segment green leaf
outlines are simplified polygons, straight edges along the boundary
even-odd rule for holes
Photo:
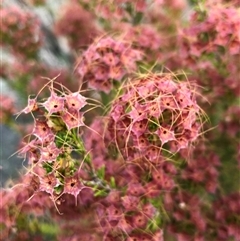
[[[105,166],[103,166],[97,170],[97,175],[99,178],[103,180],[105,176]]]
[[[140,24],[141,21],[143,17],[144,16],[142,12],[137,12],[134,17],[133,20],[133,25],[137,25]]]
[[[115,178],[111,176],[110,179],[110,185],[112,188],[116,188],[116,185]]]
[[[94,196],[96,197],[100,197],[98,196],[102,197],[106,196],[106,194],[105,190],[96,190],[98,191],[94,192]]]

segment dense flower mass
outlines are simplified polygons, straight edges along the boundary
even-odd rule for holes
[[[34,231],[39,229],[37,222],[37,217],[43,215],[45,208],[50,208],[53,206],[46,193],[38,193],[36,199],[31,199],[31,196],[34,192],[35,184],[33,180],[28,176],[24,176],[21,180],[21,185],[13,188],[0,189],[0,194],[1,198],[0,207],[1,240],[9,240],[11,235],[11,240],[17,240],[21,241],[28,240],[43,240],[40,236],[35,234]],[[27,212],[31,209],[31,215]],[[26,221],[23,226],[23,220]],[[29,225],[30,223],[35,225]]]
[[[135,238],[147,238],[151,240],[162,240],[163,234],[160,229],[148,228],[149,224],[158,226],[157,221],[160,214],[151,202],[147,198],[152,193],[151,199],[154,197],[153,191],[150,189],[155,187],[155,193],[163,192],[170,189],[174,186],[174,182],[170,180],[170,176],[175,172],[173,167],[169,162],[157,167],[153,174],[154,180],[150,181],[149,179],[145,180],[144,175],[146,175],[146,168],[138,169],[136,165],[130,163],[127,165],[121,157],[113,156],[111,154],[111,148],[107,148],[105,144],[110,137],[105,125],[106,119],[99,119],[94,120],[90,127],[95,131],[88,130],[84,139],[86,145],[86,149],[91,153],[92,164],[96,170],[104,170],[105,180],[110,180],[108,195],[103,197],[96,205],[97,216],[101,230],[107,240],[131,240]],[[160,177],[160,175],[164,175],[164,177]],[[135,173],[138,173],[137,177]]]
[[[238,240],[239,238],[240,229],[238,224],[239,220],[238,218],[240,214],[240,202],[239,204],[240,195],[238,191],[237,193],[233,193],[228,196],[225,196],[214,202],[213,206],[215,222],[218,226],[217,233],[217,239],[220,240],[225,240],[230,237],[234,240]]]
[[[112,135],[112,140],[123,156],[129,160],[143,157],[150,162],[159,162],[163,153],[174,154],[178,152],[182,149],[189,148],[200,134],[203,123],[202,116],[202,112],[196,101],[197,92],[193,85],[188,82],[177,82],[171,74],[164,75],[160,74],[141,75],[137,80],[132,80],[124,89],[123,93],[114,101],[110,114],[110,118],[109,129]]]
[[[174,192],[170,193],[166,193],[164,200],[166,210],[174,221],[168,226],[168,232],[174,234],[177,240],[184,240],[188,241],[193,240],[211,240],[212,237],[205,237],[210,239],[205,239],[204,237],[206,233],[207,227],[207,218],[204,212],[204,205],[201,200],[198,196],[185,191],[181,191],[176,193]]]
[[[88,87],[101,91],[108,93],[112,90],[113,86],[113,81],[121,81],[124,76],[129,73],[136,70],[136,62],[141,60],[141,54],[138,50],[134,50],[128,42],[117,41],[110,37],[106,37],[97,40],[85,51],[79,62],[77,66],[77,70],[80,76],[82,81],[87,83]]]
[[[56,29],[56,33],[60,35],[66,36],[69,42],[70,47],[76,50],[79,48],[84,48],[89,44],[90,44],[97,34],[97,29],[94,25],[92,21],[92,17],[93,17],[90,13],[85,10],[76,2],[77,3],[72,3],[68,5],[64,8],[64,12],[61,17],[56,24],[55,29]]]
[[[215,193],[218,189],[219,184],[218,182],[219,174],[219,170],[218,170],[220,165],[219,158],[215,153],[208,153],[208,151],[203,147],[199,147],[199,149],[194,153],[196,157],[195,158],[196,161],[192,162],[190,161],[181,174],[182,179],[186,181],[191,185],[195,186],[196,189],[198,185],[204,188],[207,192],[211,193]],[[211,162],[208,161],[211,160]]]
[[[42,36],[40,27],[40,23],[37,17],[29,11],[25,11],[20,8],[13,6],[10,7],[0,8],[0,13],[2,21],[0,30],[1,38],[0,44],[9,47],[9,49],[18,55],[26,57],[35,57],[41,45],[41,38]]]
[[[240,68],[237,62],[240,57],[240,17],[238,9],[229,4],[224,5],[218,1],[215,2],[207,1],[202,10],[195,11],[192,15],[190,25],[182,30],[179,36],[179,41],[180,45],[179,52],[183,66],[199,71],[207,77],[203,78],[200,78],[199,82],[203,85],[211,85],[211,87],[214,91],[210,94],[212,99],[217,97],[212,97],[213,93],[217,96],[221,96],[230,90],[232,92],[238,97],[240,94]],[[205,9],[209,8],[208,11]]]
[[[148,51],[147,50],[155,51],[158,50],[161,45],[161,41],[162,41],[158,32],[150,25],[145,24],[147,25],[143,25],[132,27],[130,27],[129,26],[129,30],[125,33],[124,34],[124,39],[125,39],[132,42],[134,46],[136,46],[140,49]],[[126,26],[122,27],[126,29],[128,28],[127,26]]]
[[[183,44],[183,48],[182,57],[186,58],[192,56],[192,58],[201,56],[204,53],[208,54],[215,52],[220,58],[222,49],[229,49],[229,55],[235,55],[240,53],[240,37],[239,33],[240,29],[240,19],[239,14],[235,8],[228,7],[228,9],[222,5],[218,4],[213,9],[212,7],[205,17],[203,12],[195,12],[192,17],[192,21],[190,27],[184,30],[183,34],[185,38],[185,42]]]

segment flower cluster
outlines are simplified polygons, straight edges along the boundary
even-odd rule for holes
[[[91,3],[91,7],[95,9],[95,14],[103,20],[106,25],[107,26],[111,26],[112,23],[121,21],[122,20],[129,22],[131,22],[138,23],[148,6],[147,5],[147,1],[145,0],[138,0],[134,1],[124,0],[115,0],[111,2],[105,1],[107,2],[92,1],[88,2]],[[109,18],[113,18],[112,19],[111,23],[107,23]]]
[[[40,28],[40,23],[36,16],[30,12],[26,11],[14,6],[9,7],[0,8],[0,13],[2,20],[1,29],[0,27],[1,40],[0,44],[8,47],[15,54],[29,58],[35,57],[41,45],[41,36],[42,36]]]
[[[40,223],[38,218],[44,215],[46,209],[50,209],[53,207],[53,203],[49,199],[46,193],[40,192],[36,195],[34,199],[31,199],[31,197],[35,191],[36,186],[35,179],[31,176],[23,176],[21,179],[21,184],[13,187],[12,188],[0,189],[0,195],[1,199],[0,206],[0,214],[1,236],[1,240],[9,240],[10,236],[12,238],[10,240],[17,240],[21,241],[30,240],[39,241],[43,240],[40,234]],[[38,235],[34,234],[38,231]]]
[[[138,51],[133,49],[130,44],[121,41],[117,41],[110,37],[106,37],[94,42],[83,54],[78,64],[77,69],[82,81],[87,83],[89,87],[94,89],[103,91],[107,93],[110,92],[113,87],[113,81],[119,81],[129,73],[136,70],[136,62],[141,60],[141,53]]]
[[[233,193],[231,194],[223,197],[216,201],[213,205],[213,211],[215,220],[214,220],[216,225],[218,226],[216,235],[218,240],[222,241],[227,239],[231,237],[234,240],[238,240],[240,231],[239,225],[240,207],[239,198],[240,200],[240,194],[238,193]]]
[[[158,57],[159,53],[157,50],[159,50],[162,45],[162,40],[159,33],[152,25],[148,24],[144,24],[133,26],[129,23],[121,23],[119,24],[114,26],[115,31],[117,31],[120,33],[121,37],[124,41],[131,42],[135,49],[139,49],[138,50],[143,52],[143,58],[148,61],[156,61]]]
[[[218,177],[219,179],[219,171],[218,169],[220,165],[219,157],[213,152],[209,152],[204,145],[200,145],[195,151],[193,154],[194,156],[194,161],[190,161],[187,165],[182,171],[181,176],[182,179],[188,181],[188,183],[192,188],[197,189],[199,185],[204,188],[207,192],[212,193],[216,193],[217,190],[219,186]],[[211,162],[208,161],[211,160]]]
[[[202,198],[197,195],[185,190],[186,191],[166,193],[164,200],[165,207],[172,220],[167,229],[169,233],[178,240],[190,241],[191,240],[217,240],[221,241],[229,239],[238,240],[239,232],[239,228],[238,221],[239,223],[240,206],[238,201],[239,199],[239,193],[233,193],[229,195],[221,197],[210,205],[202,200]]]
[[[205,9],[209,7],[209,11],[195,11],[191,19],[191,25],[183,30],[179,37],[180,42],[179,54],[182,58],[182,66],[193,69],[207,75],[204,79],[200,78],[201,82],[199,81],[201,85],[211,84],[214,91],[218,96],[223,96],[229,89],[238,96],[240,95],[239,77],[240,69],[237,60],[240,56],[240,17],[236,8],[219,3],[211,7],[211,1],[204,6]]]
[[[92,135],[87,134],[86,147],[91,151],[95,168],[105,168],[105,179],[110,181],[111,190],[106,197],[98,202],[97,209],[100,224],[105,237],[111,240],[121,240],[126,236],[131,240],[142,238],[153,240],[163,240],[163,234],[159,225],[159,219],[165,220],[156,203],[161,203],[160,197],[175,189],[177,169],[171,162],[172,155],[183,149],[189,149],[195,139],[199,136],[202,125],[202,112],[196,101],[196,90],[189,83],[176,81],[172,75],[154,74],[141,76],[128,82],[112,105],[107,122],[107,129],[104,128],[103,120],[94,121],[91,126],[97,133],[93,132]],[[102,140],[103,135],[105,139],[105,146]],[[122,154],[118,157],[118,151]]]
[[[226,8],[222,5],[218,5],[208,11],[206,18],[202,12],[195,12],[192,17],[191,26],[184,30],[183,34],[185,37],[185,41],[183,45],[182,55],[181,56],[188,59],[191,55],[192,58],[201,56],[204,53],[221,53],[225,48],[229,50],[229,55],[235,55],[240,53],[240,38],[239,34],[234,34],[239,32],[240,28],[240,18],[238,13],[236,9],[232,8]]]
[[[177,192],[166,193],[164,197],[164,206],[171,219],[174,220],[168,227],[168,231],[171,235],[175,236],[177,240],[185,241],[196,240],[215,240],[213,239],[205,239],[204,237],[207,231],[207,220],[206,216],[204,212],[204,206],[200,198],[196,195],[190,193],[186,191],[181,191]]]
[[[114,101],[112,108],[109,114],[110,118],[108,129],[112,135],[112,140],[116,145],[117,148],[127,160],[132,160],[144,157],[144,159],[152,163],[158,163],[161,159],[163,153],[174,154],[178,152],[182,149],[189,148],[194,140],[200,135],[201,128],[203,124],[202,119],[202,112],[196,101],[196,91],[192,85],[188,82],[176,82],[171,74],[164,75],[160,74],[149,74],[151,75],[141,76],[137,79],[132,81],[125,87],[125,91]]]
[[[157,227],[156,218],[159,214],[154,206],[150,203],[143,200],[145,199],[141,197],[144,192],[144,189],[138,189],[142,187],[136,184],[134,187],[134,184],[130,185],[126,195],[122,196],[120,192],[115,190],[110,192],[108,196],[104,199],[97,206],[97,212],[99,219],[100,224],[106,240],[133,240],[139,238],[150,240],[163,240],[163,234],[160,229],[154,230],[153,226]],[[129,189],[132,187],[135,191]]]
[[[57,34],[60,35],[66,36],[69,42],[69,44],[71,48],[76,50],[76,49],[85,47],[92,42],[92,41],[96,36],[98,33],[97,29],[94,25],[92,21],[93,16],[88,12],[81,7],[77,2],[73,2],[64,8],[64,12],[60,18],[57,22],[55,28]]]
[[[85,156],[85,150],[80,135],[80,129],[78,128],[85,126],[84,121],[84,114],[81,110],[87,103],[85,98],[78,92],[72,93],[66,90],[62,93],[56,92],[52,86],[50,89],[51,95],[43,102],[37,100],[37,97],[33,98],[29,98],[27,107],[19,113],[31,113],[34,117],[34,127],[29,140],[27,144],[21,149],[20,154],[26,156],[31,167],[31,172],[34,173],[39,180],[39,186],[37,191],[43,191],[48,193],[52,196],[56,194],[60,194],[67,193],[73,195],[76,199],[80,191],[84,188],[84,187],[78,174],[78,169],[83,164]],[[77,160],[77,158],[81,159],[82,161]]]
[[[110,134],[106,129],[106,125],[107,119],[100,118],[93,121],[90,127],[93,131],[88,130],[84,139],[86,145],[86,149],[90,152],[92,163],[95,169],[104,173],[104,180],[109,183],[109,191],[97,194],[101,197],[96,204],[96,209],[98,220],[102,233],[106,240],[133,240],[137,238],[143,238],[151,240],[161,240],[162,236],[162,232],[157,220],[159,220],[160,214],[155,206],[149,200],[157,199],[159,194],[172,189],[174,185],[173,177],[176,172],[172,164],[168,162],[160,165],[156,166],[151,178],[146,178],[146,174],[149,170],[144,167],[140,168],[133,163],[126,163],[122,158],[116,156],[111,146],[105,146],[110,140]]]
[[[140,50],[150,50],[154,51],[158,50],[161,45],[161,41],[160,36],[156,29],[155,29],[150,25],[144,24],[140,24],[142,25],[132,27],[125,33],[124,34],[124,39],[125,39],[132,42],[133,44],[133,46],[137,46]],[[128,27],[124,26],[125,29],[128,29],[126,28]]]

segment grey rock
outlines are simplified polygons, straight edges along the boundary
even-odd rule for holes
[[[20,135],[16,132],[8,127],[4,125],[0,124],[0,186],[3,187],[6,183],[8,180],[17,178],[18,177],[20,172],[23,168],[22,164],[23,160],[23,159],[17,157],[17,155],[13,155],[18,149],[20,139]]]

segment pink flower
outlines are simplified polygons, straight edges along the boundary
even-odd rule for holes
[[[60,184],[58,180],[55,176],[54,173],[51,173],[42,178],[40,178],[40,182],[39,191],[43,191],[48,193],[52,195],[53,195],[54,189],[56,186]]]
[[[42,143],[49,135],[53,135],[54,134],[53,131],[49,127],[46,121],[40,120],[35,120],[35,122],[34,129],[32,134],[33,134],[39,138],[40,141],[41,139]]]
[[[86,98],[79,93],[77,92],[73,93],[68,94],[70,95],[66,95],[64,96],[66,104],[68,108],[69,109],[73,109],[79,111],[81,109],[87,104],[86,99]]]
[[[59,112],[64,111],[64,98],[62,97],[57,96],[57,94],[52,91],[51,92],[51,96],[41,105],[45,107],[48,112],[49,115],[53,115],[51,114],[55,113]]]
[[[80,192],[85,188],[83,184],[81,182],[78,176],[76,175],[77,176],[67,177],[64,179],[64,190],[63,192],[71,195],[74,196],[75,200],[75,204],[77,205],[77,198]]]
[[[61,114],[61,117],[63,121],[66,125],[69,131],[70,130],[74,128],[77,128],[85,125],[83,121],[84,119],[83,114],[79,112],[74,109]]]

